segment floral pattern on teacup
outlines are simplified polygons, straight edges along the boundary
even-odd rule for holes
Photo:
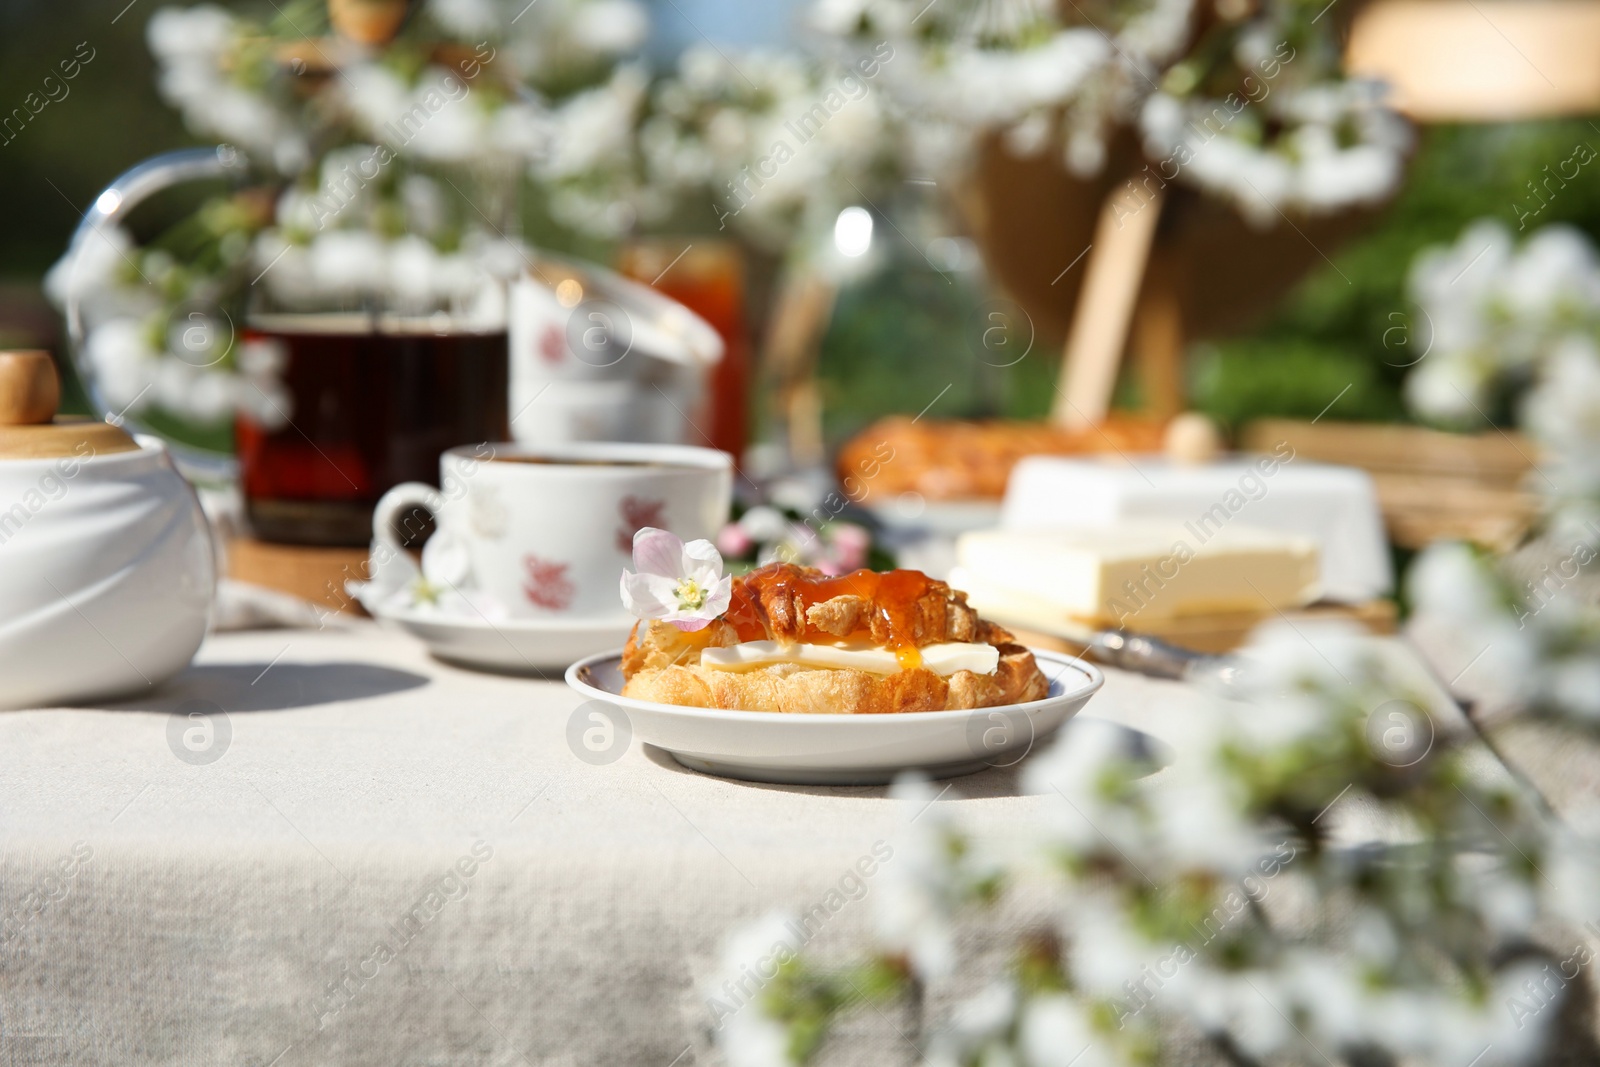
[[[485,486],[475,486],[469,498],[470,521],[474,531],[484,538],[490,540],[499,540],[505,536],[509,522],[509,513],[496,488]]]
[[[532,554],[526,554],[523,559],[526,576],[522,589],[529,602],[536,606],[555,611],[565,610],[571,603],[577,591],[576,586],[568,574],[570,564],[542,559]]]
[[[563,362],[567,353],[566,339],[562,330],[556,324],[552,323],[547,325],[541,335],[538,345],[538,352],[546,365],[557,366]]]

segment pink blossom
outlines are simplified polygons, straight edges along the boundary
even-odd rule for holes
[[[717,534],[716,546],[724,556],[740,557],[745,555],[756,543],[739,523],[731,523],[724,526]]]
[[[633,540],[634,571],[624,571],[621,577],[621,596],[624,606],[639,619],[660,619],[688,632],[703,629],[729,609],[732,578],[722,576],[723,560],[712,542],[702,539],[686,543],[668,531],[646,526],[635,533]]]
[[[829,528],[829,542],[834,562],[845,572],[855,570],[865,566],[871,542],[871,536],[868,530],[854,523],[836,523]]]

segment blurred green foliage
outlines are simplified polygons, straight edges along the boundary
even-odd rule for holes
[[[40,87],[82,43],[93,49],[93,57],[69,83],[67,96],[44,107],[11,142],[0,145],[0,202],[6,206],[0,233],[0,279],[37,279],[61,253],[83,210],[106,183],[127,167],[156,152],[197,143],[157,95],[153,63],[144,40],[144,26],[159,3],[141,0],[124,11],[124,3],[90,3],[84,0],[8,0],[0,6],[0,112],[9,113]]]
[[[1282,338],[1244,338],[1218,345],[1203,345],[1194,350],[1192,386],[1197,405],[1225,425],[1234,427],[1255,416],[1270,415],[1315,419],[1326,409],[1344,421],[1356,417],[1387,421],[1403,421],[1406,415],[1395,384],[1385,377],[1383,364],[1353,347],[1290,336]]]
[[[45,346],[60,351],[59,323],[38,292],[38,283],[49,266],[61,255],[83,212],[104,185],[126,168],[155,153],[196,143],[157,95],[153,63],[145,43],[144,28],[155,3],[91,3],[86,0],[7,0],[0,4],[0,115],[24,106],[29,93],[42,93],[46,76],[61,77],[60,64],[84,48],[93,51],[63,92],[52,83],[54,98],[0,149],[0,345]],[[63,410],[87,413],[89,405],[75,377],[63,363]]]
[[[1569,156],[1580,141],[1600,150],[1600,127],[1588,119],[1508,124],[1433,127],[1422,130],[1406,187],[1369,232],[1333,254],[1338,270],[1328,266],[1307,278],[1281,307],[1249,335],[1200,348],[1192,361],[1194,398],[1198,407],[1231,424],[1259,415],[1314,416],[1326,399],[1349,382],[1353,386],[1329,414],[1341,420],[1393,420],[1405,417],[1399,389],[1411,363],[1427,346],[1427,325],[1412,323],[1412,308],[1406,297],[1406,279],[1416,253],[1430,246],[1453,243],[1470,222],[1483,218],[1497,218],[1521,240],[1542,226],[1564,222],[1600,241],[1600,174],[1583,174],[1556,191],[1538,215],[1520,218],[1540,205],[1528,188]]]
[[[1330,253],[1335,262],[1311,274],[1277,310],[1242,336],[1196,344],[1190,353],[1191,393],[1196,406],[1231,426],[1261,415],[1314,418],[1344,389],[1328,417],[1341,420],[1397,421],[1408,418],[1399,391],[1410,364],[1427,346],[1426,326],[1414,326],[1405,281],[1415,255],[1428,246],[1452,243],[1471,221],[1497,217],[1515,234],[1521,213],[1537,207],[1527,183],[1541,180],[1582,141],[1600,149],[1600,127],[1586,119],[1507,124],[1435,126],[1420,130],[1407,186],[1366,233]],[[883,412],[918,412],[947,382],[953,385],[930,415],[1035,418],[1049,411],[1061,341],[1039,337],[1028,357],[1006,371],[984,366],[970,336],[969,320],[984,297],[970,285],[952,288],[908,250],[902,250],[902,263],[843,292],[821,356],[830,440],[839,440]],[[1519,236],[1556,222],[1572,225],[1600,241],[1600,178],[1586,173],[1556,193]],[[1119,403],[1135,403],[1138,387],[1127,381],[1118,392]]]
[[[1060,341],[1031,336],[1031,327],[1011,314],[1011,306],[988,300],[980,279],[961,273],[938,273],[913,255],[896,255],[891,266],[842,289],[820,358],[826,438],[835,443],[850,436],[877,416],[894,411],[915,415],[927,408],[929,417],[1042,417],[1049,410]],[[1016,325],[1016,330],[989,336],[990,347],[985,348],[984,333],[998,321]]]

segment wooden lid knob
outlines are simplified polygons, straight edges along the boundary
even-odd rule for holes
[[[73,456],[85,458],[99,454],[132,451],[140,447],[124,430],[109,423],[83,418],[55,418],[60,398],[60,381],[50,353],[38,350],[0,351],[0,459],[39,459]]]
[[[0,351],[0,425],[37,425],[50,423],[56,414],[60,398],[60,384],[54,362],[48,352],[40,350]]]

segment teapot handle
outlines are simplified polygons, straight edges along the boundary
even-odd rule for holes
[[[178,150],[154,156],[125,171],[101,191],[82,218],[71,239],[70,249],[76,251],[83,242],[111,227],[137,205],[164,190],[186,182],[243,177],[250,171],[245,157],[230,145]],[[78,296],[73,286],[68,289],[64,310],[70,356],[94,408],[107,418],[125,425],[133,433],[151,433],[155,431],[111,410],[83,352],[85,332]],[[169,451],[182,472],[194,480],[231,481],[237,477],[237,462],[233,457],[205,451],[168,441]]]

